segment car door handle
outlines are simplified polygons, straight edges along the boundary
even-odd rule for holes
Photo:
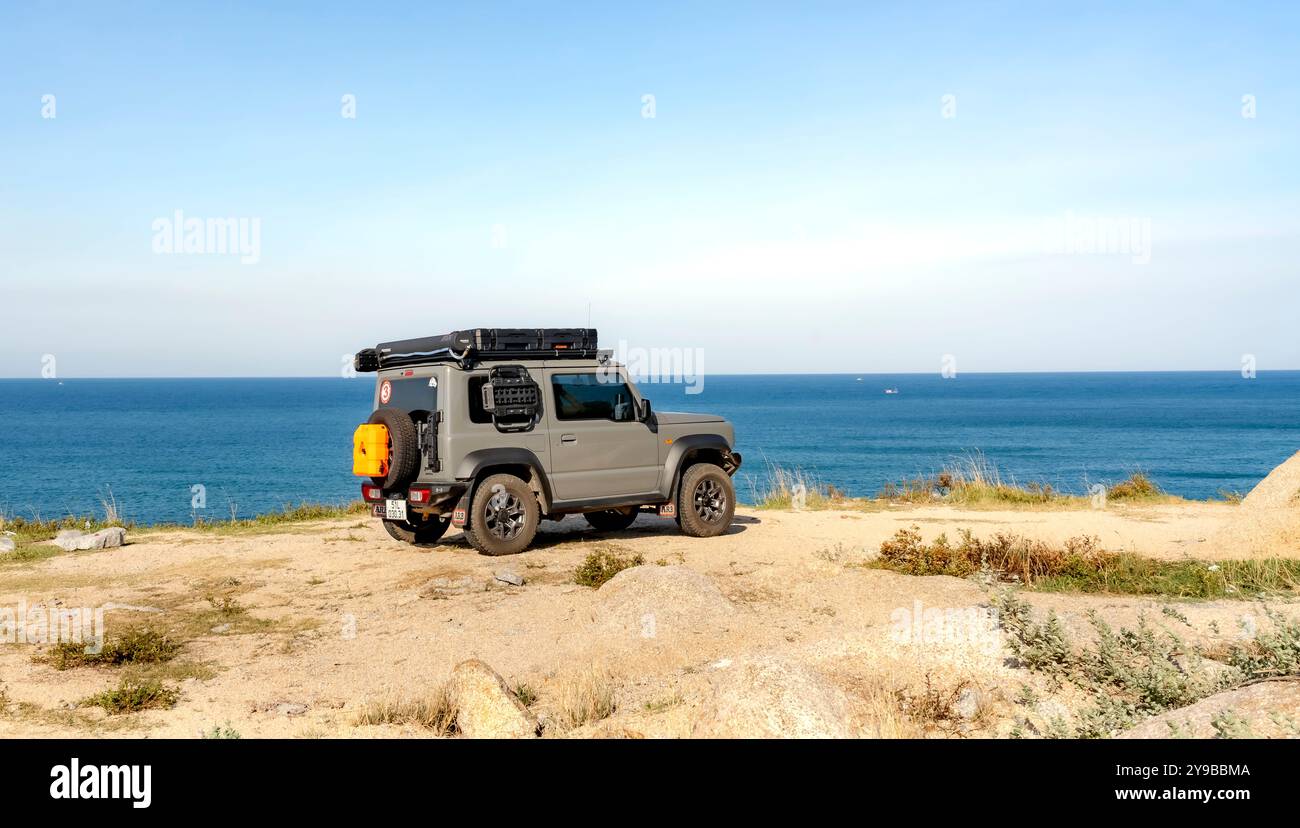
[[[561,434],[561,443],[576,443],[577,439],[576,435],[572,434]]]

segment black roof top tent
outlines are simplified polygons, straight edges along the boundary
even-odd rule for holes
[[[538,329],[476,328],[456,331],[447,334],[381,343],[374,348],[361,350],[354,356],[354,366],[358,372],[373,372],[388,368],[444,362],[454,362],[464,369],[482,360],[523,359],[591,359],[597,356],[597,330],[588,328],[544,328]]]

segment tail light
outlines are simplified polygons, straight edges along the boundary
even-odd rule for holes
[[[432,494],[432,489],[423,487],[419,488],[412,488],[409,490],[408,497],[410,503],[415,504],[427,504],[431,502]]]
[[[383,489],[378,486],[363,484],[361,488],[362,494],[362,499],[367,502],[380,502],[384,500],[384,496]]]

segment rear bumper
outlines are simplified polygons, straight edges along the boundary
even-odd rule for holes
[[[441,515],[450,513],[456,502],[464,495],[468,487],[462,483],[446,484],[423,484],[416,482],[407,487],[385,490],[381,499],[366,499],[373,517],[385,517],[385,502],[392,500],[405,501],[410,512],[425,515]],[[429,491],[430,497],[428,503],[414,503],[410,497],[410,489],[420,489]]]

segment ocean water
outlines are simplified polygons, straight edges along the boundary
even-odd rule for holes
[[[699,410],[723,415],[734,421],[745,464],[737,478],[740,500],[752,500],[771,465],[799,470],[856,495],[875,494],[884,484],[937,470],[954,459],[979,451],[1010,480],[1043,482],[1076,492],[1144,470],[1169,492],[1196,498],[1213,497],[1224,491],[1245,492],[1300,447],[1300,371],[1262,373],[1250,381],[1233,372],[1024,374],[898,375],[761,375],[705,377],[699,395],[680,384],[642,384],[657,410]],[[350,474],[352,430],[369,416],[374,377],[349,379],[0,380],[0,512],[13,515],[50,517],[100,512],[100,497],[110,488],[124,516],[141,523],[229,518],[232,505],[243,518],[303,501],[339,503],[357,498],[360,482]],[[207,505],[194,509],[195,486],[203,486]]]

